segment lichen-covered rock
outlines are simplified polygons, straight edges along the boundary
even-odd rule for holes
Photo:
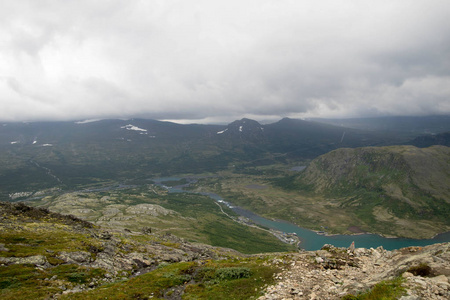
[[[36,256],[20,257],[0,257],[0,263],[8,265],[13,264],[29,264],[42,267],[46,267],[48,264],[46,257],[42,255],[34,255]]]
[[[84,265],[90,263],[92,257],[91,253],[83,251],[78,251],[70,252],[60,251],[56,257],[70,264],[79,264]]]

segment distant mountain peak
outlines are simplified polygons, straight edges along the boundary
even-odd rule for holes
[[[223,133],[232,134],[240,133],[238,134],[252,133],[263,132],[263,128],[260,123],[254,120],[243,118],[244,119],[233,121],[232,123],[228,124],[226,128],[223,130],[217,132],[217,134],[225,134]]]
[[[229,129],[234,128],[239,128],[243,129],[244,127],[249,128],[256,128],[260,129],[262,127],[260,123],[256,121],[251,119],[244,118],[240,120],[237,120],[229,124],[228,127]]]
[[[230,137],[233,139],[243,139],[248,141],[252,141],[261,140],[264,138],[264,129],[260,123],[254,120],[246,118],[242,118],[244,119],[237,120],[227,125],[227,127],[217,132],[217,135],[225,136]]]

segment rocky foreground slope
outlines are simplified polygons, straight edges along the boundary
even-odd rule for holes
[[[106,232],[86,221],[21,204],[0,203],[0,299],[7,299],[220,299],[359,299],[361,293],[375,293],[384,287],[389,299],[450,299],[450,243],[438,244],[425,247],[411,247],[393,251],[387,251],[380,247],[376,249],[350,248],[336,248],[327,244],[321,250],[271,254],[244,255],[232,250],[191,243],[170,235],[159,235],[146,228],[139,232],[120,233]]]
[[[392,284],[398,281],[403,293],[391,299],[450,299],[450,287],[449,283],[450,271],[450,243],[445,243],[424,247],[410,247],[392,251],[387,251],[380,247],[376,249],[370,249],[358,248],[354,249],[336,248],[330,245],[326,245],[319,251],[301,253],[293,255],[291,265],[276,276],[277,283],[267,288],[265,296],[258,298],[262,300],[277,299],[340,299],[345,296],[349,299],[355,299],[348,295],[356,295],[369,289],[384,281],[388,284]]]

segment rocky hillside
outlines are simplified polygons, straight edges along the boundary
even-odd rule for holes
[[[412,247],[389,252],[383,249],[341,248],[325,245],[320,251],[248,255],[244,255],[232,250],[191,243],[171,235],[159,235],[147,230],[124,233],[106,232],[90,223],[71,216],[66,216],[43,209],[32,208],[22,204],[0,203],[0,299],[7,299],[246,299],[362,299],[369,294],[374,299],[447,299],[450,295],[450,243],[438,244],[422,248]]]
[[[130,232],[126,234],[103,230],[99,227],[70,215],[66,216],[40,208],[33,208],[21,203],[15,204],[0,202],[0,299],[31,299],[70,298],[79,299],[78,293],[96,291],[82,299],[99,299],[99,289],[108,288],[101,293],[110,299],[146,299],[150,296],[172,299],[179,299],[180,293],[184,288],[183,284],[188,281],[192,284],[201,283],[206,275],[214,277],[216,270],[221,277],[233,276],[250,277],[250,272],[265,272],[268,282],[272,281],[271,277],[276,268],[261,268],[251,260],[238,266],[244,268],[239,270],[233,262],[247,257],[234,250],[191,243],[170,234],[155,234],[148,228],[143,228],[141,232]],[[115,295],[117,291],[111,284],[121,283],[127,286],[122,296],[108,296]],[[221,260],[232,260],[222,266]],[[147,294],[139,295],[138,290]]]
[[[448,184],[450,177],[450,148],[443,146],[435,146],[428,148],[420,149],[413,146],[393,146],[389,147],[371,147],[351,149],[339,149],[319,157],[310,164],[302,177],[303,182],[314,186],[315,191],[343,190],[347,188],[363,188],[372,189],[381,188],[388,196],[401,197],[394,191],[401,192],[406,196],[415,185],[420,190],[430,194],[434,197],[450,202],[450,188]]]
[[[407,228],[416,226],[410,223],[425,221],[433,221],[429,224],[422,223],[423,227],[435,226],[443,232],[449,230],[450,199],[450,148],[443,146],[434,146],[427,148],[417,148],[413,146],[394,146],[390,147],[372,147],[352,149],[339,149],[314,159],[304,173],[297,178],[298,189],[311,191],[328,199],[336,200],[340,208],[355,212],[356,216],[365,222],[379,228],[377,232],[383,232],[380,226],[384,223],[387,228],[391,226]]]

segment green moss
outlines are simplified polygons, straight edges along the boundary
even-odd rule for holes
[[[99,278],[104,276],[105,271],[101,269],[95,268],[88,268],[72,264],[66,265],[60,265],[56,267],[52,268],[48,270],[49,276],[53,276],[55,275],[60,278],[67,280],[68,282],[80,284],[87,283],[93,278]]]

